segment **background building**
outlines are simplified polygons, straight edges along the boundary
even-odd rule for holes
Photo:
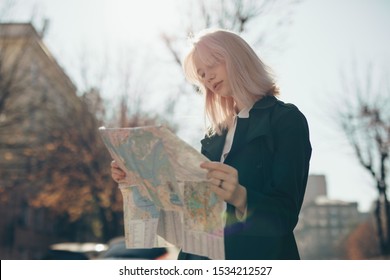
[[[358,212],[358,202],[347,202],[328,198],[327,193],[326,180],[324,175],[310,175],[308,181],[305,197],[300,216],[299,222],[295,231],[298,245],[302,259],[342,259],[343,255],[341,247],[345,239],[348,235],[361,221],[365,219],[365,214]]]

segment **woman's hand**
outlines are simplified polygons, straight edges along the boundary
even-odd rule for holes
[[[126,178],[126,174],[118,165],[115,161],[112,161],[111,164],[111,175],[114,181],[116,181],[118,183]]]
[[[208,170],[207,177],[211,185],[212,190],[222,199],[228,203],[234,206],[239,212],[244,213],[246,208],[247,200],[247,195],[246,188],[239,184],[238,175],[238,171],[234,168],[228,165],[218,162],[204,162],[199,166],[202,168]]]

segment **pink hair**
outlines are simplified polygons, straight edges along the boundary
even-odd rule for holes
[[[267,95],[277,95],[279,90],[274,81],[268,68],[260,59],[251,47],[238,35],[232,32],[225,30],[218,29],[216,30],[206,30],[202,32],[194,39],[192,48],[184,59],[183,66],[184,72],[188,81],[198,86],[201,92],[205,94],[205,113],[211,123],[211,127],[208,131],[208,135],[221,134],[223,130],[230,127],[235,113],[235,104],[234,100],[238,100],[239,102],[247,107],[251,107],[257,100]],[[225,63],[230,85],[235,99],[219,96],[208,91],[201,81],[194,63],[195,55],[206,65],[212,66],[218,63]]]

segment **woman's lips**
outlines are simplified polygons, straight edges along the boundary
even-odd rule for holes
[[[221,84],[222,84],[223,81],[218,81],[220,82],[215,83],[213,87],[214,90],[218,90],[219,89]]]

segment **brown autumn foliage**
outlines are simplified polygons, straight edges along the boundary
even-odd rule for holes
[[[91,233],[91,239],[101,239],[105,241],[122,233],[121,223],[122,211],[122,200],[121,195],[110,176],[110,157],[103,144],[98,133],[99,122],[89,110],[84,101],[78,98],[63,110],[67,113],[65,117],[57,114],[56,110],[50,110],[51,106],[42,107],[37,109],[45,115],[46,120],[45,126],[31,132],[27,138],[31,142],[22,149],[13,149],[9,152],[24,159],[26,171],[24,179],[19,176],[20,172],[16,172],[8,180],[9,186],[19,185],[17,187],[1,188],[8,196],[12,192],[22,192],[29,206],[35,208],[46,208],[53,214],[64,219],[69,225],[83,221],[87,224],[98,224],[98,230],[89,229]],[[16,185],[15,180],[22,181]],[[39,139],[32,142],[31,139]]]
[[[13,230],[18,227],[18,223],[34,212],[26,209],[46,209],[50,217],[45,223],[56,224],[59,220],[62,227],[56,227],[55,234],[71,241],[76,236],[84,236],[93,240],[107,240],[123,233],[121,195],[109,174],[110,156],[104,147],[97,130],[101,121],[96,118],[98,108],[88,107],[86,98],[80,98],[73,91],[63,90],[62,81],[48,78],[48,70],[35,67],[35,75],[31,76],[32,59],[41,50],[32,47],[39,38],[31,25],[2,25],[0,45],[0,205],[2,209],[11,209],[5,212],[6,218],[5,226],[14,229],[4,235],[13,235]],[[14,40],[5,33],[16,28],[26,30],[19,41]],[[70,227],[74,233],[67,236]],[[28,223],[34,223],[32,217]],[[24,228],[30,224],[23,223]],[[83,234],[76,232],[83,230]]]
[[[364,260],[376,258],[381,255],[379,243],[374,224],[372,219],[368,219],[368,220],[358,226],[348,237],[344,244],[344,253],[346,259],[357,260]]]

